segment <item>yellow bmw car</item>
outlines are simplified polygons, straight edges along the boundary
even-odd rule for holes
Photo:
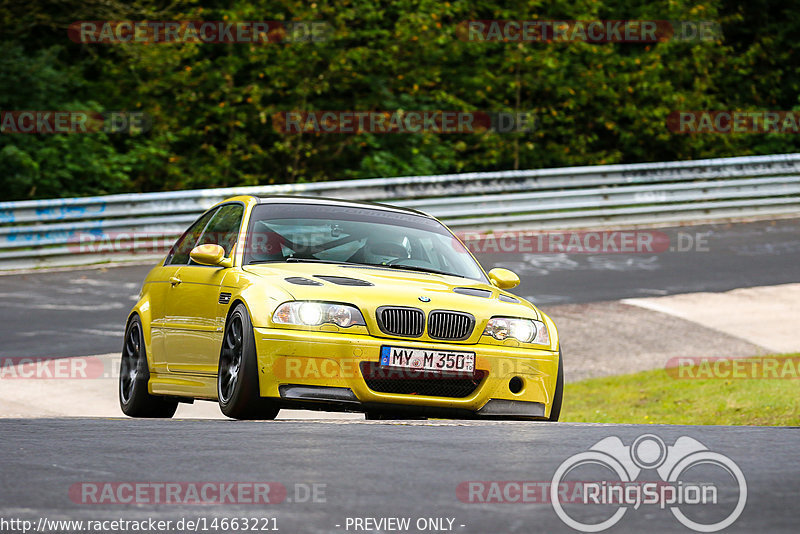
[[[273,419],[282,408],[364,412],[368,418],[421,418],[425,417],[558,420],[563,394],[563,369],[557,330],[552,320],[530,303],[506,291],[520,282],[513,272],[495,268],[486,273],[460,240],[435,218],[416,211],[376,204],[315,198],[238,196],[217,204],[198,218],[174,244],[165,259],[149,272],[126,324],[118,394],[123,413],[135,417],[172,417],[179,403],[200,399],[218,402],[223,415],[237,419]]]

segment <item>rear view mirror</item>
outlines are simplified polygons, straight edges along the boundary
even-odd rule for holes
[[[501,268],[494,268],[487,273],[492,284],[501,289],[510,289],[520,285],[520,278],[513,272],[507,269]]]
[[[232,266],[232,260],[228,258],[225,258],[225,251],[221,246],[214,244],[206,244],[195,247],[191,252],[190,256],[192,260],[201,265],[213,266],[230,267]]]

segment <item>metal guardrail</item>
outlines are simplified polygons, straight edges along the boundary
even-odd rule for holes
[[[0,270],[102,262],[133,258],[137,251],[148,250],[152,243],[124,236],[151,234],[167,241],[173,240],[204,210],[219,201],[237,194],[325,196],[356,200],[374,200],[417,209],[436,216],[457,230],[503,228],[560,229],[617,225],[672,223],[685,221],[800,213],[800,153],[673,162],[577,167],[549,169],[367,179],[316,183],[276,185],[29,201],[0,202]]]

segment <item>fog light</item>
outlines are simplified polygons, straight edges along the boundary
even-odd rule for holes
[[[520,377],[516,376],[509,381],[509,389],[512,393],[516,394],[522,391],[524,384],[523,380]]]

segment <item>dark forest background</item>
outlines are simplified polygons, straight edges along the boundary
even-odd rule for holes
[[[665,127],[668,114],[675,110],[798,110],[800,11],[797,2],[756,0],[567,0],[516,2],[457,0],[226,1],[126,2],[113,0],[17,1],[0,1],[0,110],[142,110],[153,118],[152,130],[139,134],[42,135],[0,134],[0,199],[7,200],[406,175],[675,160],[797,151],[798,137],[787,134],[674,134]],[[480,110],[533,112],[537,118],[535,131],[503,134],[279,134],[272,128],[272,114],[289,110]],[[320,20],[330,24],[329,40],[321,42],[259,44],[80,44],[68,39],[69,23],[82,20]],[[468,19],[626,19],[718,21],[723,32],[719,39],[632,44],[470,42],[457,38],[457,24]]]

